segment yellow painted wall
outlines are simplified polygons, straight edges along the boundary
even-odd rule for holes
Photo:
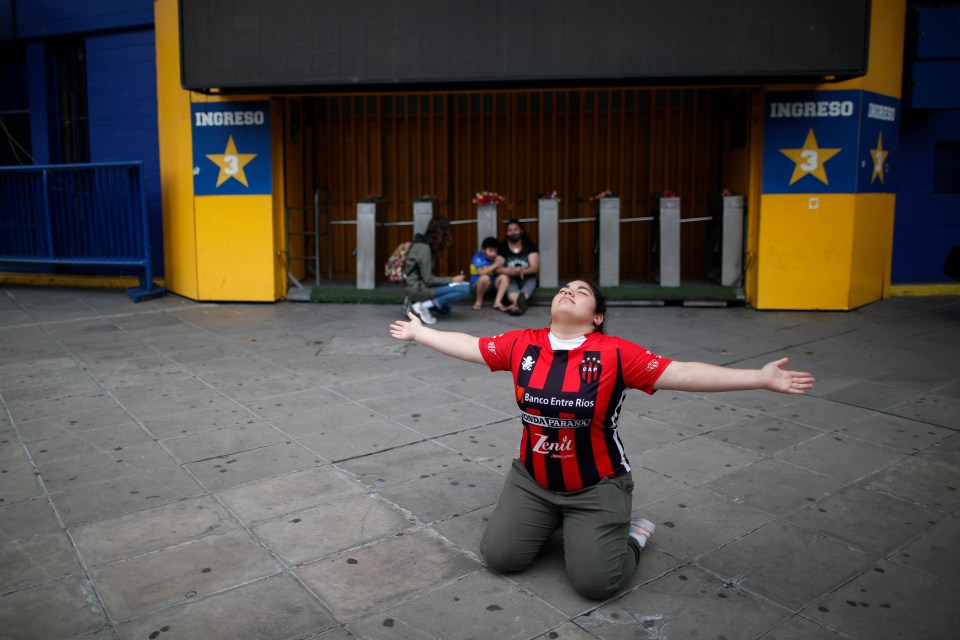
[[[190,94],[180,89],[180,50],[177,0],[156,0],[155,5],[155,26],[157,69],[158,123],[165,268],[165,280],[168,290],[192,299],[198,299],[196,238],[193,209],[192,143],[190,133]]]
[[[759,207],[747,209],[755,217],[748,220],[745,295],[747,302],[760,309],[799,309],[848,310],[890,296],[895,196],[889,193],[760,195],[763,138],[759,135],[750,137],[755,154],[750,193],[759,199]],[[905,0],[874,0],[871,15],[868,73],[864,77],[840,83],[790,87],[799,90],[862,90],[900,98],[906,5]],[[763,102],[754,102],[754,121],[762,130]]]
[[[202,196],[196,198],[196,217],[198,268],[198,299],[211,301],[275,301],[273,284],[274,256],[271,250],[273,242],[272,195],[255,196]]]
[[[191,93],[180,88],[179,20],[177,0],[155,0],[158,83],[158,108],[165,253],[166,285],[169,290],[195,300],[222,301],[276,301],[286,294],[286,275],[282,251],[284,243],[283,206],[283,115],[281,100],[270,100],[271,128],[272,195],[195,196],[193,190],[193,165],[191,103],[256,100],[266,96],[232,96],[228,98]]]
[[[763,215],[759,227],[760,258],[762,266],[758,273],[758,290],[757,309],[797,309],[844,310],[849,308],[848,294],[853,256],[849,242],[853,233],[855,196],[851,194],[811,195],[762,195],[761,204]]]

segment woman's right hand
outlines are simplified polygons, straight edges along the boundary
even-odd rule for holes
[[[397,320],[390,324],[390,333],[393,338],[406,341],[411,341],[415,340],[417,334],[423,326],[419,318],[411,312],[408,312],[409,321]]]

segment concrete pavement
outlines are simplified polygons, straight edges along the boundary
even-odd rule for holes
[[[134,304],[119,290],[1,286],[0,308],[0,638],[86,638],[561,639],[707,638],[787,640],[953,638],[960,623],[960,297],[894,298],[845,313],[760,312],[746,308],[613,307],[607,330],[673,358],[754,367],[783,354],[819,378],[815,392],[806,398],[749,391],[723,394],[629,393],[620,426],[637,482],[633,509],[658,525],[631,584],[605,603],[586,600],[574,593],[564,575],[559,544],[551,544],[531,571],[504,576],[486,569],[478,557],[479,537],[518,445],[520,431],[510,378],[388,337],[396,306],[306,304],[202,304],[171,295]],[[482,335],[547,323],[547,308],[535,306],[521,318],[462,305],[436,327]]]

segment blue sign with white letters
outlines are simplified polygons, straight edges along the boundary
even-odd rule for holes
[[[271,149],[269,101],[243,102],[193,103],[191,109],[192,125],[194,192],[196,196],[213,195],[247,195],[272,193],[271,166]]]

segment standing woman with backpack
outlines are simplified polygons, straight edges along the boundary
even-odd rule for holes
[[[441,315],[446,315],[452,310],[450,303],[467,298],[470,294],[470,286],[464,273],[451,277],[433,275],[437,256],[448,248],[451,242],[450,222],[445,218],[436,217],[431,219],[425,233],[415,235],[404,265],[407,296],[405,307],[412,302],[410,309],[424,324],[431,325],[436,324],[437,318],[433,316],[434,311]]]

